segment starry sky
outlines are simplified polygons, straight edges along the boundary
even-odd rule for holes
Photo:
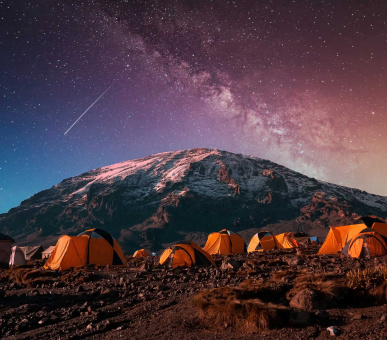
[[[387,1],[302,1],[268,0],[160,1],[133,0],[77,1],[0,1],[0,213],[7,211],[32,195],[69,177],[103,166],[160,152],[200,147],[214,148],[268,159],[315,178],[364,190],[376,194],[387,195],[387,133]],[[105,93],[65,135],[66,130],[108,89]]]

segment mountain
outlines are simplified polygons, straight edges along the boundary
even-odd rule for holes
[[[363,191],[319,181],[267,160],[212,149],[192,149],[183,151],[161,153],[143,158],[119,163],[90,171],[75,177],[66,179],[49,189],[39,192],[5,214],[0,214],[0,231],[14,237],[19,244],[54,244],[59,236],[64,234],[75,235],[88,228],[97,227],[104,228],[117,238],[128,253],[142,246],[154,251],[162,249],[165,245],[188,238],[202,244],[210,232],[226,228],[240,233],[248,241],[258,229],[263,228],[279,233],[285,231],[303,231],[315,236],[325,237],[330,226],[359,222],[359,217],[363,215],[375,215],[381,218],[387,218],[387,197],[370,194]]]

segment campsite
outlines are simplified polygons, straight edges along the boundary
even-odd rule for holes
[[[283,1],[216,0],[188,1],[170,0],[12,1],[0,1],[2,32],[0,42],[0,340],[81,339],[195,340],[308,339],[387,340],[387,66],[387,0]]]
[[[0,296],[2,303],[0,314],[0,337],[13,339],[70,338],[100,338],[223,339],[251,339],[253,335],[265,339],[298,338],[326,339],[330,336],[345,339],[385,339],[387,335],[387,250],[384,242],[387,232],[387,225],[366,217],[365,223],[332,228],[321,246],[305,234],[285,233],[275,235],[264,230],[253,235],[248,246],[239,235],[225,229],[210,234],[203,249],[193,242],[182,243],[170,246],[157,256],[143,248],[132,255],[124,255],[118,243],[104,230],[90,229],[77,236],[61,236],[48,259],[41,251],[41,259],[27,259],[23,264],[0,270]],[[11,250],[12,239],[2,234],[3,243]],[[356,248],[351,254],[351,246]]]

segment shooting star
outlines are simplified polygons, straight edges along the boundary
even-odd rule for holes
[[[65,135],[69,132],[76,123],[92,108],[102,97],[114,84],[116,81],[115,79],[112,84],[94,101],[80,116],[70,127],[64,134]]]

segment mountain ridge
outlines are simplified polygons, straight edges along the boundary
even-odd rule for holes
[[[201,243],[208,233],[225,228],[240,232],[248,242],[254,231],[265,227],[276,232],[302,230],[322,237],[327,233],[329,225],[356,223],[361,215],[375,215],[381,218],[387,218],[387,197],[367,193],[360,190],[316,180],[268,160],[207,148],[191,149],[160,153],[99,168],[65,179],[51,188],[41,191],[0,217],[0,231],[10,234],[18,242],[27,244],[42,243],[47,246],[54,243],[61,234],[78,234],[86,228],[99,227],[107,230],[122,243],[125,251],[132,251],[139,247],[147,247],[153,250],[160,250],[166,245],[183,239],[193,239]]]

